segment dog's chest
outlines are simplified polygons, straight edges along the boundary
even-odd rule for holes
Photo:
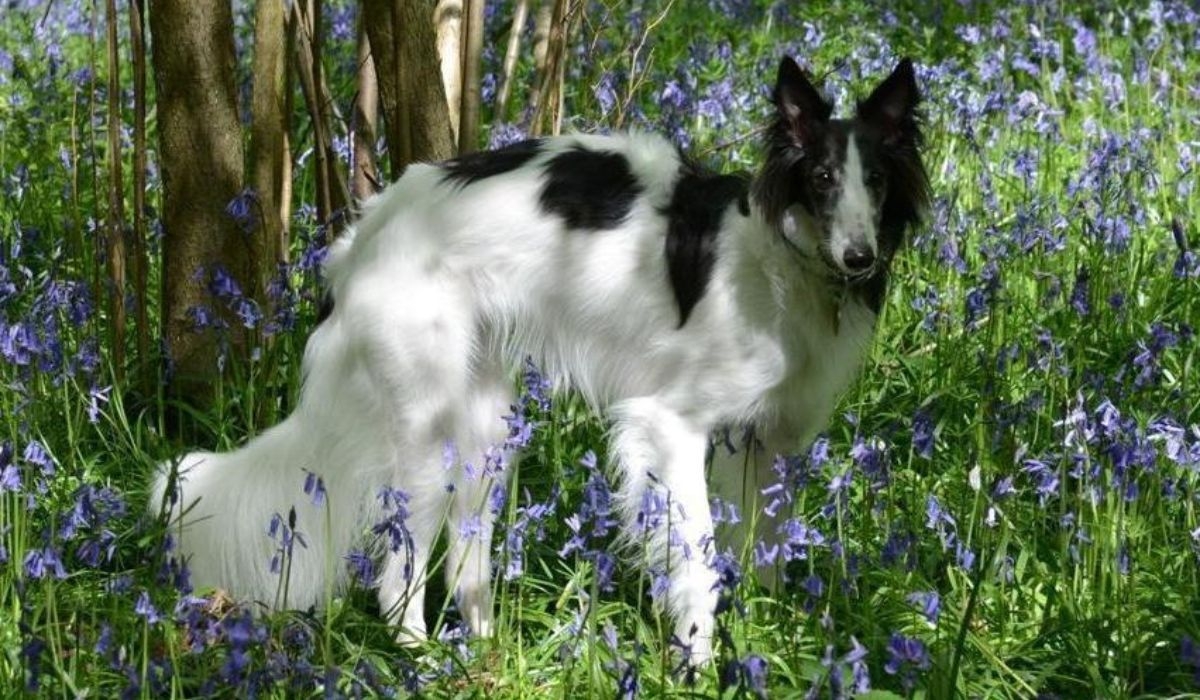
[[[769,399],[780,419],[791,426],[791,432],[807,440],[825,425],[840,396],[852,383],[869,349],[877,316],[860,303],[849,302],[827,308],[808,318],[796,318],[785,326],[784,340],[787,366],[783,381],[772,390]]]

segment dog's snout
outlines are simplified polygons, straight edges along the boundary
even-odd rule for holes
[[[859,247],[855,246],[846,249],[843,255],[843,263],[848,271],[853,272],[862,272],[870,268],[875,263],[875,254],[867,247]]]

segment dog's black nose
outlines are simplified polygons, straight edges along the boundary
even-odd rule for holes
[[[852,272],[862,272],[870,268],[874,263],[875,257],[872,251],[868,248],[851,247],[846,250],[843,255],[843,262],[848,270]]]

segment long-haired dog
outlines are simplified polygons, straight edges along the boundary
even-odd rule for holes
[[[869,347],[895,253],[928,204],[929,184],[920,156],[919,95],[911,62],[906,59],[843,121],[792,59],[779,65],[764,165],[753,179],[714,174],[692,163],[662,138],[643,134],[545,138],[435,164],[416,165],[368,204],[359,222],[332,246],[326,269],[333,306],[306,343],[302,396],[292,416],[230,454],[192,453],[181,459],[173,514],[183,518],[181,547],[196,585],[222,587],[239,599],[272,601],[281,587],[267,524],[293,508],[307,546],[294,548],[288,572],[288,605],[320,604],[345,576],[340,559],[382,515],[381,485],[406,495],[405,545],[388,551],[378,580],[380,605],[403,639],[424,637],[423,592],[432,546],[444,526],[448,531],[445,568],[448,584],[473,632],[487,636],[492,621],[490,489],[505,476],[476,468],[508,434],[504,416],[515,402],[513,372],[529,356],[561,387],[573,387],[611,421],[610,453],[626,538],[642,541],[647,566],[667,574],[666,600],[677,635],[699,661],[709,657],[717,590],[706,465],[714,490],[749,514],[762,486],[771,482],[773,455],[797,453],[824,425]],[[724,426],[753,426],[750,456],[709,449],[711,434]],[[315,506],[299,492],[307,471],[323,480],[328,501]],[[639,513],[651,501],[667,505],[661,526],[649,527]],[[155,479],[156,505],[167,491],[169,468]],[[758,535],[778,537],[768,524]]]

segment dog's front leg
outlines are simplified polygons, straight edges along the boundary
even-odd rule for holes
[[[619,494],[625,537],[640,554],[640,560],[654,578],[666,575],[666,604],[675,621],[674,633],[691,653],[691,660],[698,664],[707,662],[712,656],[713,615],[717,599],[717,577],[710,565],[713,551],[711,517],[704,474],[708,427],[696,425],[655,398],[641,398],[625,401],[613,407],[615,421],[612,449],[622,476]]]

